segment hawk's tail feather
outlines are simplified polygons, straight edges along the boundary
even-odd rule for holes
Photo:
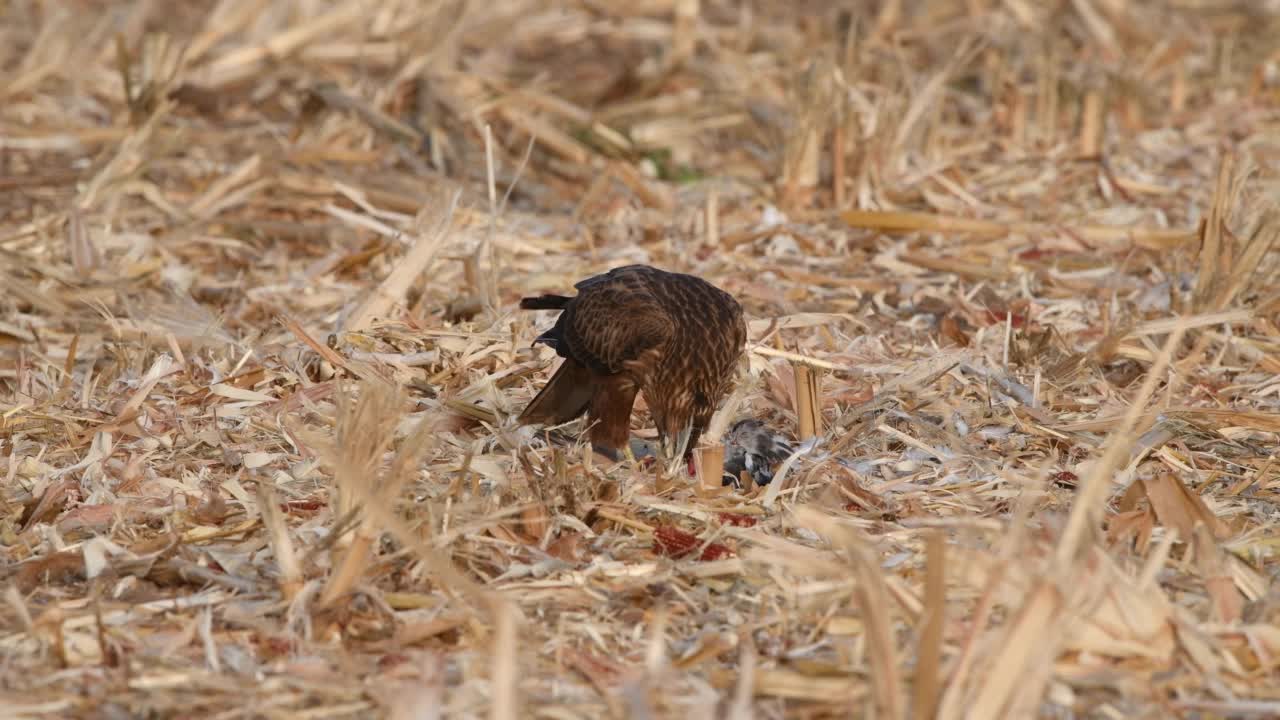
[[[591,374],[586,368],[567,358],[555,372],[545,386],[533,399],[517,419],[520,424],[531,424],[556,425],[568,422],[580,416],[587,410],[595,391],[595,384]]]
[[[540,310],[563,309],[571,298],[565,296],[549,294],[533,297],[525,297],[520,300],[520,308],[527,310]]]

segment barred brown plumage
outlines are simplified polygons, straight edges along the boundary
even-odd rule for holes
[[[700,278],[643,265],[627,265],[577,282],[577,296],[545,295],[521,299],[522,309],[561,309],[555,325],[533,341],[553,347],[564,361],[518,419],[521,423],[561,424],[587,413],[593,424],[588,434],[595,450],[618,460],[629,439],[630,416],[637,393],[643,393],[657,428],[663,453],[669,460],[692,451],[719,403],[732,384],[735,367],[745,348],[746,326],[741,306],[731,295]]]

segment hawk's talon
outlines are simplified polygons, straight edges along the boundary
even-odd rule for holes
[[[607,458],[614,463],[622,461],[624,456],[616,449],[593,443],[592,448],[593,451]],[[630,455],[630,449],[627,447],[627,454]]]

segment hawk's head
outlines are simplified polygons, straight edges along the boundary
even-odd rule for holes
[[[694,448],[690,445],[691,436],[694,425],[694,404],[692,394],[686,390],[668,386],[665,390],[652,393],[653,401],[647,399],[658,430],[663,459],[672,462],[683,457]]]

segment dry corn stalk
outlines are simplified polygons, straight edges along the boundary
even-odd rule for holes
[[[410,479],[423,453],[434,445],[431,441],[436,419],[426,414],[395,454],[389,467],[383,471],[382,459],[393,443],[404,403],[404,388],[379,381],[362,381],[359,387],[359,397],[353,401],[346,395],[340,395],[334,484],[337,498],[335,519],[354,512],[359,518],[355,532],[324,589],[319,602],[323,606],[344,595],[365,571],[372,549],[386,527],[379,515],[388,514],[405,483]]]
[[[791,362],[794,375],[796,399],[796,412],[798,424],[797,438],[802,442],[823,433],[823,421],[821,412],[820,389],[821,372],[805,363]]]
[[[708,446],[704,445],[695,449],[695,466],[699,481],[704,489],[715,489],[721,487],[724,468],[725,448],[723,444],[717,444]]]

